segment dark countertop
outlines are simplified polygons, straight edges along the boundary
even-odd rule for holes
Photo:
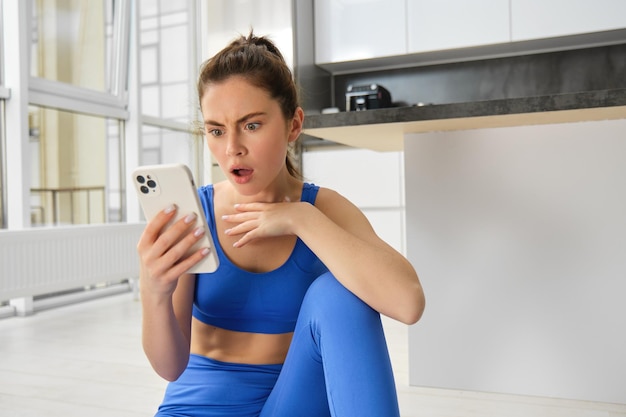
[[[482,128],[614,119],[626,118],[626,89],[614,89],[518,98],[391,108],[324,114],[306,115],[304,123],[304,134],[346,145],[382,151],[403,150],[404,134],[448,130],[458,130]]]

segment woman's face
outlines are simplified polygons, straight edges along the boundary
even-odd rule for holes
[[[301,130],[302,124],[301,109],[292,120],[287,121],[282,113],[279,103],[270,97],[266,90],[254,86],[242,77],[234,76],[222,82],[210,85],[206,88],[200,103],[204,121],[204,126],[208,147],[229,181],[244,195],[253,195],[263,191],[275,183],[281,174],[286,174],[286,157],[289,143],[296,140]]]

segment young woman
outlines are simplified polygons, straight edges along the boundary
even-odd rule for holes
[[[424,308],[424,297],[416,272],[409,262],[377,236],[363,214],[354,205],[334,191],[301,181],[288,152],[302,130],[304,116],[298,102],[296,85],[281,54],[269,39],[251,34],[237,39],[203,65],[197,86],[208,147],[228,180],[198,189],[221,265],[215,273],[194,275],[184,273],[209,252],[202,250],[184,259],[183,253],[201,236],[192,214],[163,231],[176,207],[166,209],[147,224],[138,244],[141,266],[140,286],[143,311],[143,347],[155,371],[170,382],[156,416],[284,416],[391,417],[399,415],[395,387],[379,313],[409,324],[417,322]]]

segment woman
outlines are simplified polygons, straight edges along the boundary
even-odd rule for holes
[[[184,259],[183,253],[200,238],[193,214],[162,231],[176,208],[167,209],[148,223],[138,244],[141,266],[140,286],[143,311],[143,347],[155,371],[170,382],[156,416],[399,416],[397,398],[379,312],[409,325],[421,318],[425,300],[416,272],[408,261],[377,236],[361,211],[338,193],[302,181],[289,156],[289,149],[301,133],[304,115],[298,104],[296,85],[282,55],[269,39],[252,35],[238,38],[203,65],[197,86],[208,147],[228,180],[198,189],[221,265],[215,273],[194,275],[184,273],[208,253],[204,249]]]

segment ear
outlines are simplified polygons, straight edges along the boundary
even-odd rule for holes
[[[289,131],[288,142],[290,143],[295,142],[298,138],[303,128],[304,112],[302,108],[298,107],[295,112],[294,115],[289,124]]]

